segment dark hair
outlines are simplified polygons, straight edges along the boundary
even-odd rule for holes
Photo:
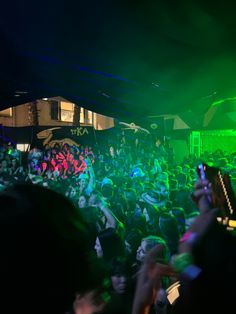
[[[101,192],[103,196],[107,198],[111,198],[112,197],[114,192],[114,188],[113,185],[109,184],[104,184],[101,189]]]
[[[177,252],[180,235],[176,218],[172,215],[168,213],[163,213],[160,215],[159,222],[159,226],[161,234],[161,235],[165,240],[170,250],[171,254],[175,254]]]
[[[99,233],[98,236],[103,252],[103,257],[105,261],[109,262],[116,256],[124,256],[125,249],[124,246],[124,242],[120,235],[117,233],[116,229],[112,228],[107,228]]]
[[[116,275],[130,275],[131,273],[131,267],[127,260],[128,259],[126,259],[122,257],[116,257],[112,260],[111,265],[111,276]]]
[[[19,311],[24,313],[41,312],[58,313],[64,313],[72,303],[76,291],[84,292],[94,284],[88,262],[86,240],[88,236],[86,232],[86,226],[79,212],[67,198],[51,190],[36,185],[16,185],[7,189],[0,194],[0,243],[1,251],[0,266],[2,307],[11,305],[11,312]]]
[[[143,232],[139,229],[137,228],[133,228],[127,232],[125,239],[131,246],[135,251],[135,253],[137,249],[140,244],[141,241],[144,236]]]
[[[125,240],[127,243],[126,252],[127,258],[130,262],[131,263],[135,263],[136,259],[137,250],[140,245],[141,242],[145,235],[140,229],[136,228],[131,228],[133,229],[128,230],[126,235]],[[129,247],[130,245],[130,249]]]

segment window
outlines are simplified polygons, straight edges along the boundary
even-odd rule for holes
[[[1,111],[0,112],[0,116],[7,117],[12,117],[12,107],[5,109]]]
[[[60,104],[60,114],[61,114],[60,118],[62,118],[59,120],[66,122],[73,122],[74,110],[74,104],[72,103],[61,101]]]
[[[74,104],[69,102],[62,101],[60,102],[53,100],[50,101],[51,107],[51,119],[65,122],[73,122],[74,108]]]
[[[85,109],[82,107],[80,107],[80,123],[88,125],[92,125],[93,123],[93,112]]]
[[[16,147],[17,150],[24,152],[28,151],[29,149],[30,144],[29,143],[25,143],[23,144],[17,144]]]
[[[54,100],[52,100],[50,101],[51,111],[51,119],[54,120],[59,120],[60,115],[59,112],[60,111],[59,108],[59,102]]]
[[[63,101],[50,100],[51,110],[51,119],[54,120],[66,122],[74,122],[74,114],[75,106],[74,104],[69,102]],[[85,109],[83,107],[79,107],[80,109],[80,113],[79,122],[83,124],[89,125],[93,125],[93,121],[94,117],[93,112]]]
[[[88,110],[88,117],[87,121],[88,119],[88,124],[92,125],[93,123],[93,112]]]
[[[83,107],[81,107],[80,110],[80,123],[85,123],[85,111]]]

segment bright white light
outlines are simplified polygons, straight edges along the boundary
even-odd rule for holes
[[[17,144],[16,146],[17,150],[24,152],[28,150],[30,145],[29,143],[26,143],[22,144]]]

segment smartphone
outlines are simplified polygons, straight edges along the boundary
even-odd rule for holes
[[[199,177],[202,181],[206,180],[210,180],[209,179],[206,174],[207,169],[207,165],[203,163],[200,163],[197,167],[197,172]],[[208,194],[207,199],[210,205],[211,203],[212,205],[212,199]],[[204,189],[206,189],[209,187],[205,186],[204,185]]]
[[[212,208],[219,208],[219,215],[217,218],[218,222],[228,227],[235,228],[236,226],[236,200],[234,192],[232,188],[230,178],[227,173],[223,174],[219,168],[209,166],[206,164],[202,163],[197,166],[197,173],[200,179],[203,180],[207,179],[211,184],[211,188],[212,192],[211,197],[207,197]]]
[[[205,165],[202,163],[201,162],[198,166],[197,171],[198,174],[200,179],[202,180],[206,180],[206,178],[207,180],[205,171],[206,169],[206,165]]]

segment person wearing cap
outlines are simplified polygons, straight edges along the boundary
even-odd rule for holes
[[[149,190],[147,191],[143,193],[142,193],[140,201],[157,207],[160,199],[159,193],[155,192],[157,191],[151,190]]]
[[[158,235],[159,233],[158,221],[159,221],[160,212],[157,205],[159,196],[156,192],[152,191],[148,191],[148,192],[142,194],[142,199],[141,199],[139,204],[141,205],[142,211],[146,221],[146,226],[147,234]]]
[[[168,181],[164,180],[159,180],[155,182],[155,191],[157,192],[159,196],[159,200],[157,204],[158,208],[163,209],[165,209],[169,200],[169,193],[170,193],[169,189],[169,185]]]

